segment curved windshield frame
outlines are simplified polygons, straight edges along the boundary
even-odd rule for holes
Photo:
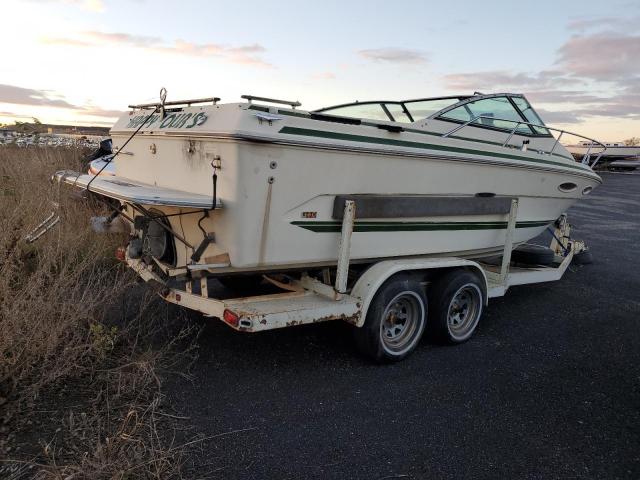
[[[389,104],[394,102],[388,102],[370,101],[368,102],[358,102],[330,107],[314,111],[314,113],[327,113],[334,115],[360,119],[376,120],[381,121],[395,121],[394,118],[385,107],[385,103]]]
[[[388,121],[400,123],[414,123],[421,120],[434,119],[462,124],[469,122],[469,126],[509,132],[515,129],[514,134],[535,137],[548,137],[552,136],[541,119],[523,95],[503,93],[498,94],[465,96],[448,96],[399,101],[374,101],[356,102],[332,106],[316,110],[312,113],[323,113],[350,118],[377,121]],[[484,117],[472,121],[477,116]],[[518,126],[519,121],[525,122]],[[527,125],[528,122],[537,125]]]
[[[437,112],[450,105],[456,104],[469,96],[448,96],[446,97],[438,97],[399,101],[373,101],[357,102],[333,106],[315,110],[314,113],[327,113],[333,115],[355,118],[366,120],[389,121],[401,123],[411,123],[428,118],[431,114]]]
[[[533,109],[523,95],[509,94],[502,93],[468,98],[458,103],[433,114],[429,118],[462,124],[469,122],[469,126],[509,132],[515,129],[514,133],[521,135],[535,137],[548,137],[552,136],[541,119]],[[520,121],[526,122],[520,125],[516,123]],[[533,122],[538,125],[526,125]],[[477,120],[472,120],[480,116]]]

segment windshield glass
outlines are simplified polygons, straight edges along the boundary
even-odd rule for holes
[[[411,119],[407,115],[403,109],[401,104],[393,103],[386,103],[385,106],[396,122],[407,123],[411,123]]]
[[[528,122],[540,125],[545,125],[544,123],[530,105],[525,98],[521,97],[512,97],[512,99],[516,105],[525,116]],[[536,133],[543,134],[549,134],[548,130],[544,128],[532,126]]]
[[[409,102],[405,102],[405,106],[415,121],[424,119],[435,113],[461,100],[458,98],[450,98],[448,99],[440,99],[424,100]]]
[[[390,119],[379,103],[366,103],[362,104],[354,104],[346,106],[326,109],[321,110],[322,113],[361,119],[366,119],[384,121],[389,121]]]
[[[315,111],[334,115],[362,119],[385,121],[393,121],[401,123],[412,123],[426,118],[439,111],[468,97],[462,96],[461,97],[424,99],[420,100],[380,102],[365,102],[325,108]]]
[[[517,122],[524,120],[511,103],[507,97],[493,97],[481,99],[467,103],[442,114],[440,118],[466,122],[482,115],[482,117],[475,121],[473,125],[479,125],[506,130],[512,130],[517,124]],[[532,130],[526,125],[519,125],[515,131],[519,133],[531,134]]]

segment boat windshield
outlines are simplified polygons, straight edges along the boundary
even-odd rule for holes
[[[422,120],[443,109],[458,102],[464,98],[439,98],[404,102],[405,107],[407,108],[415,120]]]
[[[471,122],[470,126],[510,131],[515,128],[515,133],[527,135],[550,135],[541,119],[523,96],[508,94],[497,94],[493,95],[453,96],[400,101],[381,101],[359,102],[328,107],[315,112],[365,120],[411,123],[433,117],[442,120],[460,123]],[[536,125],[526,125],[531,123]]]
[[[534,110],[533,108],[524,97],[511,97],[513,101],[517,107],[524,115],[528,122],[540,125],[545,125],[544,123]],[[539,134],[549,135],[550,134],[548,130],[541,127],[533,126],[532,128]]]
[[[390,119],[383,107],[381,103],[375,102],[365,102],[348,105],[335,107],[330,107],[319,111],[319,112],[354,118],[384,121],[389,121]]]
[[[468,97],[457,97],[442,97],[416,100],[396,101],[383,101],[359,102],[324,108],[316,111],[341,116],[360,119],[383,121],[391,121],[403,123],[412,123],[416,121],[424,119],[435,113]]]
[[[509,131],[515,129],[515,133],[530,135],[549,135],[549,131],[543,127],[524,124],[518,124],[518,122],[534,123],[538,125],[545,125],[524,97],[504,95],[480,98],[466,102],[461,105],[443,112],[437,117],[439,119],[458,122],[472,122],[471,125]]]

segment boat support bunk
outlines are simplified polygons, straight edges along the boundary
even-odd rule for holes
[[[553,266],[513,266],[511,260],[518,205],[518,199],[512,199],[508,214],[505,246],[500,261],[489,264],[482,261],[456,257],[416,257],[382,260],[367,268],[355,282],[351,290],[347,290],[350,255],[350,242],[356,215],[356,201],[346,200],[338,249],[338,259],[334,285],[330,284],[331,275],[326,275],[323,282],[304,274],[286,284],[264,278],[289,291],[240,298],[222,299],[212,298],[209,291],[207,270],[198,272],[200,277],[187,280],[184,289],[173,288],[143,262],[126,256],[125,261],[146,281],[159,285],[160,295],[167,301],[197,311],[209,317],[217,317],[238,331],[253,332],[339,319],[363,328],[381,290],[389,289],[395,278],[406,282],[407,274],[437,272],[446,272],[448,281],[455,283],[456,275],[461,278],[471,271],[482,291],[475,313],[476,317],[462,333],[454,331],[456,314],[460,320],[462,311],[455,298],[451,298],[444,320],[448,343],[459,343],[469,338],[475,329],[483,308],[490,298],[504,296],[510,286],[555,281],[561,278],[576,254],[587,251],[584,242],[570,240],[570,226],[564,213],[555,223],[550,247],[555,256]],[[398,360],[410,353],[391,350],[377,354],[365,351],[376,360]],[[401,303],[397,317],[394,313],[386,315],[395,322],[413,306]],[[433,295],[443,294],[443,289],[429,288],[429,306],[434,300]],[[394,327],[378,329],[391,339]],[[433,324],[433,308],[427,317],[425,304],[423,315]],[[193,287],[199,281],[199,287]]]

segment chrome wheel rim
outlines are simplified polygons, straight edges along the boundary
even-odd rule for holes
[[[464,340],[472,334],[477,324],[481,314],[482,308],[482,293],[477,285],[470,283],[460,287],[451,299],[448,310],[447,324],[451,337],[456,340]]]
[[[424,325],[425,308],[422,300],[418,294],[410,291],[406,291],[395,296],[387,305],[384,311],[380,327],[380,335],[384,349],[389,353],[393,355],[401,355],[411,349],[419,337]]]

